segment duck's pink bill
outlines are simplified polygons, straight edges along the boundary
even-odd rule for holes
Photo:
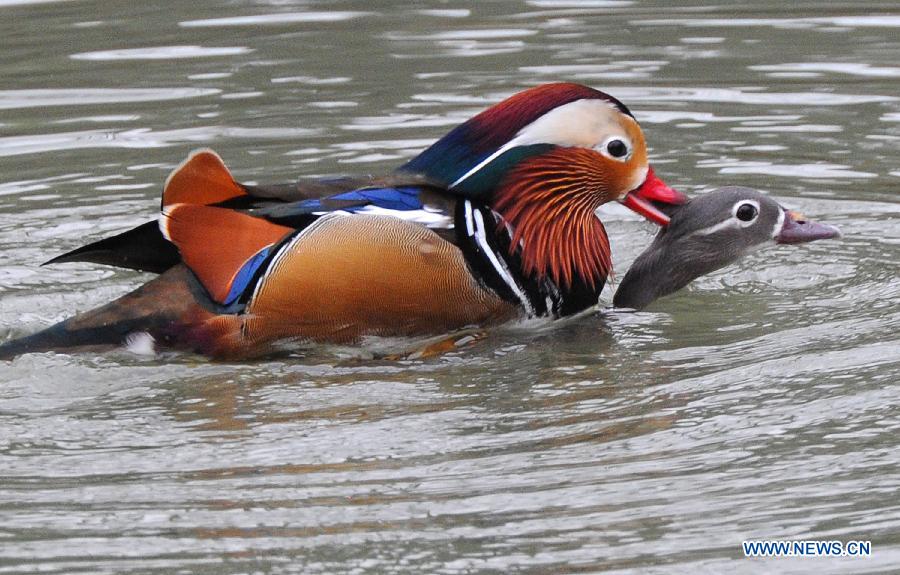
[[[785,217],[781,229],[775,236],[775,241],[780,244],[793,244],[810,242],[815,240],[837,238],[841,237],[841,233],[839,229],[833,226],[819,223],[805,219],[803,215],[793,211],[785,210]]]

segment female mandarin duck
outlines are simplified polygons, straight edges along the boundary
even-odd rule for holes
[[[217,155],[208,149],[195,152],[165,181],[160,220],[87,246],[50,261],[90,261],[162,273],[159,277],[110,304],[75,317],[31,336],[0,346],[0,358],[27,352],[98,344],[121,344],[130,334],[147,332],[158,344],[221,358],[242,358],[268,353],[284,340],[353,344],[368,336],[427,336],[473,326],[490,326],[518,318],[569,316],[595,305],[611,268],[609,242],[595,211],[604,202],[618,201],[662,226],[669,218],[652,203],[679,204],[686,199],[657,178],[649,165],[643,133],[629,110],[615,98],[586,86],[560,82],[525,90],[471,118],[385,179],[338,180],[265,187],[238,184]]]
[[[731,264],[752,250],[774,244],[797,244],[840,237],[840,231],[833,226],[817,223],[783,207],[773,199],[753,189],[733,186],[719,189],[694,198],[682,205],[661,207],[671,218],[669,224],[659,230],[651,245],[634,260],[618,287],[613,300],[614,307],[641,309],[660,298],[680,290],[696,278]]]

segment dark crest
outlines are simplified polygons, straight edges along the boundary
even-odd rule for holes
[[[583,85],[572,83],[553,83],[535,87],[518,93],[484,111],[457,127],[409,162],[400,168],[401,171],[418,173],[437,183],[448,187],[512,139],[523,128],[557,107],[582,99],[600,99],[608,102],[624,114],[634,117],[626,106],[610,95]],[[490,190],[470,186],[465,189],[456,191],[471,197],[481,197]],[[542,148],[534,151],[547,151]]]

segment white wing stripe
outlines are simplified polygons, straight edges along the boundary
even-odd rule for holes
[[[520,302],[530,317],[534,317],[536,314],[528,298],[514,279],[504,261],[497,256],[488,242],[485,231],[483,217],[480,211],[472,209],[471,202],[466,199],[465,206],[467,225],[468,228],[470,218],[474,217],[475,228],[473,237],[501,278],[509,287]]]

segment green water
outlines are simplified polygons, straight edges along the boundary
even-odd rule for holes
[[[318,351],[278,361],[214,365],[185,355],[33,354],[0,365],[0,572],[121,573],[889,573],[900,565],[900,336],[900,164],[900,10],[891,2],[745,2],[695,3],[553,0],[480,2],[142,2],[110,1],[0,2],[0,338],[26,334],[133,289],[148,277],[80,263],[40,268],[45,259],[144,221],[156,211],[162,181],[192,148],[213,146],[243,182],[286,182],[301,176],[387,172],[461,121],[518,89],[545,81],[572,80],[606,90],[627,103],[645,129],[658,175],[689,194],[733,183],[763,189],[807,216],[841,226],[845,239],[761,251],[639,314],[601,311],[551,330],[499,332],[467,349],[429,360],[389,362]],[[871,540],[871,558],[744,559],[744,539]],[[654,228],[620,209],[602,209],[620,275],[649,242]]]

